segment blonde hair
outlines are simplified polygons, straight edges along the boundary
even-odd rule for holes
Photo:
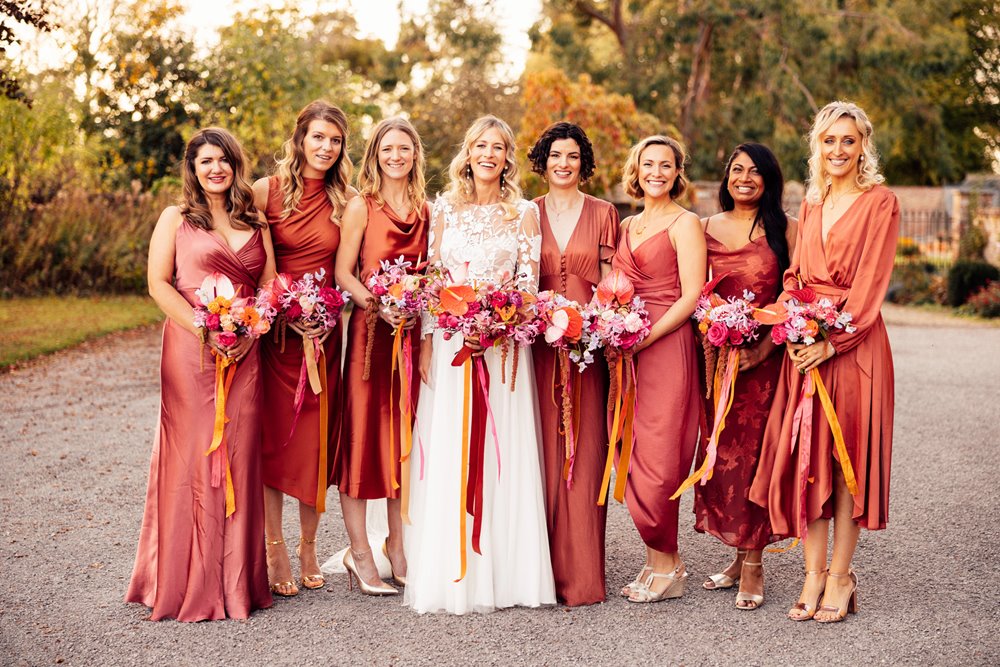
[[[425,160],[423,148],[418,133],[409,121],[400,116],[382,120],[375,128],[371,137],[367,143],[358,177],[358,186],[362,195],[371,196],[380,206],[385,203],[380,193],[383,175],[379,164],[378,155],[381,142],[390,131],[397,130],[406,134],[412,141],[414,148],[413,166],[409,174],[408,196],[412,209],[420,215],[426,201],[425,184]]]
[[[285,218],[297,209],[304,191],[304,182],[301,173],[305,160],[303,144],[310,122],[316,120],[328,122],[336,126],[342,134],[342,142],[340,154],[335,162],[324,174],[325,190],[333,208],[331,220],[339,220],[348,199],[347,192],[353,171],[353,165],[347,154],[349,132],[347,117],[341,109],[322,100],[316,100],[304,107],[298,115],[292,137],[283,143],[283,156],[277,161],[276,172],[283,193],[281,218]]]
[[[665,135],[652,135],[641,140],[630,149],[622,173],[622,186],[626,193],[634,199],[641,199],[644,195],[639,179],[639,162],[642,152],[651,145],[663,145],[669,147],[672,151],[676,161],[677,175],[669,193],[671,199],[677,199],[686,191],[689,182],[685,171],[686,155],[685,149],[679,141]]]
[[[518,215],[516,204],[523,197],[519,182],[519,166],[516,160],[516,146],[513,132],[508,124],[495,116],[487,115],[476,120],[467,130],[460,150],[451,162],[448,170],[449,182],[447,196],[454,204],[473,203],[475,195],[475,184],[470,167],[470,149],[477,139],[489,129],[496,129],[500,133],[507,148],[504,168],[501,175],[501,198],[500,203],[504,209],[506,220],[515,219]]]
[[[827,173],[821,153],[821,138],[835,122],[845,117],[853,120],[860,135],[862,152],[859,161],[855,183],[861,190],[868,190],[877,184],[884,182],[884,178],[879,172],[879,156],[872,139],[873,127],[866,113],[858,106],[849,102],[835,101],[828,104],[817,113],[808,138],[810,150],[810,156],[808,161],[809,173],[807,184],[806,199],[809,203],[815,205],[820,204],[831,186],[831,179]]]

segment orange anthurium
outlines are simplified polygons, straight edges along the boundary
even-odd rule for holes
[[[469,304],[476,300],[476,292],[471,286],[465,285],[449,285],[440,290],[440,307],[449,314],[460,317],[467,313]]]
[[[787,294],[802,303],[812,303],[816,301],[816,292],[812,288],[806,287],[807,288],[786,290]]]
[[[567,324],[565,328],[565,335],[568,339],[576,341],[581,336],[583,321],[582,315],[574,308],[563,307],[559,311],[565,312],[568,318]]]
[[[596,291],[596,297],[599,302],[606,304],[616,301],[620,304],[625,304],[632,300],[634,293],[634,287],[622,270],[615,268],[598,284]]]
[[[765,325],[776,325],[785,322],[788,318],[787,310],[784,303],[779,302],[762,308],[755,309],[753,316],[755,320]]]

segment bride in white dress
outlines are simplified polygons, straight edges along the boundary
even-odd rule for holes
[[[513,606],[534,607],[555,602],[541,482],[536,395],[529,348],[507,359],[519,358],[514,392],[510,387],[511,368],[507,369],[507,384],[501,383],[501,356],[497,348],[486,349],[484,358],[489,372],[489,399],[499,445],[500,475],[491,431],[487,434],[483,470],[483,514],[480,540],[481,556],[471,549],[472,517],[468,517],[465,544],[468,565],[464,578],[460,578],[462,455],[463,368],[450,365],[463,343],[461,335],[447,341],[426,322],[420,369],[425,385],[421,387],[416,422],[422,451],[415,445],[411,458],[410,525],[404,528],[404,544],[408,561],[408,580],[403,602],[418,612],[486,612]],[[518,288],[536,293],[541,239],[536,205],[521,198],[513,135],[507,123],[491,115],[477,120],[467,132],[461,150],[450,165],[451,189],[439,198],[432,208],[429,259],[454,272],[468,263],[467,282],[502,281],[505,275],[516,277]]]

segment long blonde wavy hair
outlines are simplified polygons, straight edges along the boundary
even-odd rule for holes
[[[378,155],[381,142],[390,131],[397,130],[403,132],[411,139],[414,148],[413,165],[409,175],[408,196],[412,210],[417,211],[419,215],[426,201],[425,184],[425,162],[424,151],[418,133],[409,121],[401,117],[393,117],[381,121],[375,128],[371,137],[366,145],[361,167],[358,174],[358,187],[362,195],[371,196],[380,206],[385,204],[380,192],[382,185],[383,174],[379,165]]]
[[[304,182],[301,173],[305,160],[303,144],[310,122],[314,120],[326,121],[336,126],[340,131],[343,139],[340,154],[335,162],[324,174],[325,190],[333,208],[331,219],[336,221],[341,217],[348,198],[347,191],[353,174],[353,165],[347,154],[349,133],[347,117],[341,109],[322,100],[316,100],[310,103],[299,112],[292,137],[285,141],[282,147],[283,155],[277,162],[275,171],[283,192],[282,209],[281,218],[286,217],[297,209],[304,192]]]
[[[502,137],[507,149],[504,168],[501,177],[501,197],[500,204],[504,207],[505,219],[511,220],[518,216],[516,203],[522,198],[514,135],[509,125],[504,121],[493,115],[486,115],[476,120],[466,132],[461,148],[450,164],[448,172],[449,182],[447,196],[454,204],[466,204],[475,202],[475,185],[470,164],[470,156],[471,148],[484,132],[492,128],[497,129]]]
[[[230,222],[235,229],[265,228],[267,224],[260,220],[253,202],[253,195],[248,174],[247,162],[242,148],[237,139],[225,129],[209,126],[196,132],[186,146],[182,170],[182,199],[179,206],[181,213],[192,225],[210,232],[214,227],[212,215],[207,198],[196,173],[195,162],[199,150],[207,144],[220,148],[233,171],[233,182],[226,194],[226,209],[229,214]]]
[[[831,179],[826,170],[821,151],[821,139],[833,124],[842,118],[847,117],[853,120],[861,137],[862,153],[860,157],[855,183],[861,190],[867,190],[885,181],[879,170],[879,156],[873,141],[873,126],[865,112],[854,103],[842,101],[834,101],[822,108],[817,114],[808,137],[810,152],[808,163],[809,171],[806,194],[806,199],[810,204],[819,205],[831,187]]]

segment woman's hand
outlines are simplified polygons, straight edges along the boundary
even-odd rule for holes
[[[750,370],[756,367],[766,358],[767,354],[762,350],[762,346],[758,345],[752,347],[740,350],[739,363],[739,371],[742,372]]]
[[[325,329],[317,325],[309,327],[304,327],[294,323],[288,322],[287,326],[297,333],[313,339],[318,339],[320,344],[323,344],[333,329]]]
[[[389,305],[379,308],[379,315],[381,319],[391,326],[394,331],[402,325],[404,331],[410,330],[414,325],[418,318],[414,316],[409,318],[404,317],[396,307]]]
[[[240,361],[248,353],[252,346],[253,340],[247,336],[237,337],[236,342],[231,346],[227,346],[220,343],[218,339],[221,332],[213,331],[209,331],[206,337],[206,341],[209,345],[217,354],[234,362]]]
[[[799,349],[798,358],[796,363],[796,367],[802,374],[807,373],[816,368],[825,361],[834,356],[836,352],[831,343],[827,340],[822,340]]]
[[[786,342],[785,346],[789,357],[796,365],[800,360],[799,354],[802,349],[806,347],[804,344],[798,343]]]
[[[464,346],[472,350],[472,357],[479,357],[485,355],[485,350],[477,338],[467,338],[463,337],[463,342]]]
[[[431,364],[433,351],[432,336],[426,336],[421,340],[418,363],[420,376],[424,384],[431,386],[430,377],[431,379]]]

